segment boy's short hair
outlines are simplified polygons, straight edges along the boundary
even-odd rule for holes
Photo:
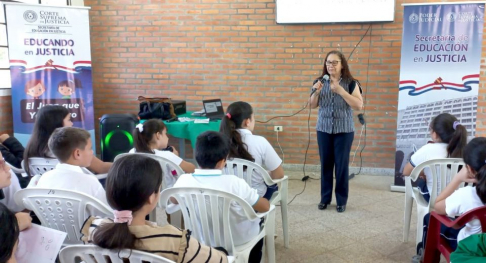
[[[85,130],[80,128],[72,127],[63,127],[55,129],[50,137],[48,142],[48,146],[50,150],[59,161],[66,162],[70,157],[74,150],[79,149],[84,149],[86,146],[90,138],[90,134]]]
[[[212,131],[208,131],[201,134],[197,137],[196,146],[196,154],[195,158],[199,166],[204,169],[214,169],[219,161],[226,159],[229,153],[230,148],[229,143],[229,139],[225,135],[218,132]]]

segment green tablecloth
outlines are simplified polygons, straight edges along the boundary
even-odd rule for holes
[[[169,122],[163,121],[167,127],[167,133],[172,136],[177,138],[186,139],[190,140],[192,148],[194,149],[196,141],[198,135],[206,131],[219,131],[220,127],[221,119],[216,121],[211,121],[208,123],[194,123],[193,121],[187,122],[181,122],[177,121]],[[192,112],[188,112],[177,117],[185,117],[201,119],[205,119],[207,117],[199,117],[191,116]],[[145,120],[141,120],[142,124]]]

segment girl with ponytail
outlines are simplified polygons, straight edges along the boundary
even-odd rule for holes
[[[181,167],[184,172],[189,173],[193,173],[195,170],[195,166],[191,163],[185,161],[178,156],[178,153],[174,147],[168,145],[167,129],[162,120],[156,119],[151,119],[137,125],[133,132],[134,144],[135,148],[130,151],[130,154],[134,152],[155,154],[170,160]]]
[[[230,149],[229,158],[238,158],[248,160],[256,163],[269,170],[270,178],[277,179],[283,178],[284,174],[282,165],[282,161],[270,143],[262,136],[253,135],[255,120],[251,105],[242,101],[231,103],[227,109],[227,114],[223,117],[220,128],[220,132],[224,134],[230,138],[231,145]],[[274,192],[279,189],[275,186],[268,186],[265,184],[262,176],[258,174],[253,174],[252,183],[251,187],[257,189],[259,195],[269,200]]]
[[[407,176],[411,174],[412,170],[417,166],[424,162],[432,159],[447,158],[462,158],[463,151],[467,143],[467,129],[462,125],[460,123],[456,117],[448,113],[442,113],[434,118],[431,122],[429,127],[431,136],[433,143],[426,144],[413,154],[409,163],[405,167],[403,171],[403,175]],[[428,202],[430,198],[429,192],[432,190],[432,174],[429,168],[425,168],[421,176],[425,177],[425,181],[420,179],[418,185],[425,200]],[[438,192],[442,191],[438,188]]]
[[[486,138],[482,137],[478,137],[470,141],[464,149],[464,163],[467,165],[461,169],[459,173],[455,175],[451,181],[436,199],[434,210],[439,214],[446,215],[449,217],[454,218],[474,209],[486,205]],[[457,247],[457,243],[463,239],[468,237],[474,234],[478,234],[482,232],[480,222],[475,219],[468,223],[461,229],[448,228],[444,226],[441,227],[441,234],[449,240],[449,244],[453,250]],[[426,241],[427,231],[430,215],[426,215],[424,219],[424,230],[422,243],[419,243],[418,251]],[[457,189],[462,183],[468,183],[470,185]],[[476,186],[471,186],[472,182]]]
[[[201,244],[190,236],[190,230],[182,230],[170,225],[159,227],[154,223],[145,221],[145,217],[155,208],[160,196],[162,181],[162,170],[160,164],[155,160],[146,156],[130,155],[121,158],[114,163],[108,174],[106,184],[106,194],[109,205],[114,209],[114,220],[89,217],[84,224],[81,231],[83,235],[82,240],[86,243],[93,243],[102,248],[115,250],[130,249],[135,249],[153,253],[176,262],[228,262],[225,253]]]

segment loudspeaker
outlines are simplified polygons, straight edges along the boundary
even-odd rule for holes
[[[100,118],[101,154],[101,159],[105,162],[112,162],[117,155],[122,153],[126,153],[133,148],[133,140],[132,133],[139,121],[138,117],[133,114],[105,114]]]

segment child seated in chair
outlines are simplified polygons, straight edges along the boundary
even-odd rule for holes
[[[165,158],[180,166],[184,172],[189,173],[194,172],[195,168],[193,164],[182,159],[178,155],[178,153],[174,147],[169,147],[168,144],[167,129],[162,120],[156,119],[151,119],[141,124],[137,125],[133,132],[134,142],[135,149],[130,150],[130,153],[148,153],[157,155]]]
[[[405,176],[409,176],[414,168],[424,162],[429,160],[441,158],[461,158],[463,154],[463,150],[467,143],[467,129],[462,125],[460,123],[456,117],[448,113],[442,113],[435,117],[430,124],[430,132],[433,142],[425,145],[412,155],[410,162],[404,167],[403,174]],[[419,176],[424,179],[418,180],[418,185],[425,200],[429,202],[432,189],[433,177],[432,172],[427,166]],[[440,192],[440,178],[438,178],[438,192]]]
[[[163,174],[160,164],[155,160],[146,156],[130,155],[118,159],[113,165],[108,174],[106,185],[107,198],[110,206],[114,208],[114,219],[102,219],[94,217],[88,218],[81,229],[82,239],[85,243],[93,243],[102,248],[115,250],[128,249],[136,249],[159,255],[173,261],[183,263],[190,262],[227,263],[228,259],[225,253],[216,249],[200,244],[197,240],[191,237],[191,230],[181,230],[171,225],[161,227],[144,219],[155,208],[160,196]]]
[[[255,118],[251,105],[242,101],[231,103],[227,109],[227,114],[222,118],[220,132],[226,135],[230,140],[230,148],[229,157],[244,159],[265,167],[269,170],[269,174],[272,179],[280,179],[284,177],[284,171],[282,165],[282,161],[272,146],[264,137],[253,134],[255,123]],[[272,196],[278,189],[277,184],[269,186],[265,183],[262,175],[256,173],[252,175],[252,182],[251,186],[257,190],[260,196],[270,200]]]
[[[30,227],[32,219],[28,213],[19,212],[23,210],[23,207],[16,204],[14,199],[14,195],[20,188],[19,184],[15,175],[11,172],[10,168],[6,163],[1,153],[0,154],[0,204],[5,207],[5,211],[15,212],[15,216],[18,222],[18,228],[22,231],[25,229]],[[2,227],[2,231],[4,227],[4,221],[0,220]],[[3,243],[0,239],[0,245]],[[6,262],[1,260],[0,260],[0,262]],[[3,236],[3,232],[0,236]]]
[[[90,135],[86,130],[73,127],[58,128],[54,131],[49,139],[48,144],[50,150],[59,161],[54,169],[43,174],[40,178],[36,187],[77,191],[93,197],[106,204],[107,204],[105,191],[98,179],[93,175],[87,174],[83,172],[82,167],[89,167],[93,158],[93,153]]]
[[[48,143],[50,137],[55,129],[63,127],[72,127],[73,123],[71,120],[71,113],[64,107],[60,105],[46,105],[38,111],[35,117],[35,121],[31,136],[24,152],[24,166],[26,173],[30,175],[28,178],[29,182],[31,178],[30,176],[35,176],[30,171],[29,159],[34,157],[47,158],[55,158],[55,156],[49,148]],[[95,156],[93,156],[88,169],[95,174],[106,174],[113,163],[102,161]]]
[[[20,229],[19,223],[15,215],[4,205],[0,203],[0,221],[2,225],[0,228],[0,262],[11,263],[17,262],[15,256],[17,249],[19,236],[19,232],[23,230]]]
[[[452,180],[440,194],[437,198],[435,204],[434,209],[438,214],[445,215],[452,218],[459,216],[469,211],[482,206],[486,205],[486,138],[482,137],[478,137],[470,141],[464,149],[464,162],[466,165]],[[455,250],[458,242],[474,234],[482,233],[480,221],[476,219],[468,223],[461,229],[448,228],[443,225],[441,227],[441,235],[448,239],[450,247]],[[425,248],[430,214],[427,214],[424,218],[424,229],[422,242],[418,244],[417,249],[418,255],[414,256],[414,260],[417,261],[424,255],[420,252]],[[474,183],[475,186],[470,185],[460,188],[458,187],[463,183]]]
[[[13,166],[17,168],[22,169],[21,164],[23,160],[24,150],[25,150],[21,143],[14,137],[12,137],[7,134],[2,134],[0,137],[0,150],[6,162]],[[24,177],[20,174],[16,174],[21,187],[24,188],[28,185],[28,179]]]
[[[256,189],[251,188],[244,180],[233,175],[223,175],[221,170],[225,167],[226,159],[230,151],[230,143],[228,138],[224,135],[220,133],[212,131],[201,133],[197,138],[196,147],[196,160],[201,169],[196,169],[193,174],[185,174],[179,177],[174,187],[204,187],[228,192],[237,195],[246,201],[258,212],[267,212],[270,207],[269,201],[259,196]],[[240,207],[235,204],[231,206],[231,231],[235,246],[241,245],[248,242],[258,235],[260,228],[260,220],[249,221]],[[249,262],[259,262],[262,256],[263,238],[252,250],[249,258]]]

